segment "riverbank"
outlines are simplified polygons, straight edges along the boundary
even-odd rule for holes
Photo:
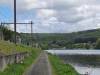
[[[83,74],[84,74],[88,72],[89,74],[90,75],[100,75],[100,67],[94,67],[91,65],[87,65],[89,66],[85,65],[74,64],[70,64],[77,70],[78,73]]]
[[[52,70],[53,74],[54,75],[79,75],[72,66],[68,64],[64,64],[58,57],[53,55],[49,55],[50,63],[51,61],[52,68],[53,72]]]
[[[84,74],[88,72],[90,75],[100,75],[100,51],[98,50],[49,50],[46,52],[53,54],[53,55],[57,55],[60,59],[62,59],[65,64],[69,64],[68,63],[73,66],[76,71],[81,74]]]

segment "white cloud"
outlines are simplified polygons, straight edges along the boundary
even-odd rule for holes
[[[33,12],[33,14],[27,14],[32,17],[28,19],[32,19],[35,23],[34,26],[35,32],[70,32],[79,30],[83,30],[99,28],[100,26],[100,21],[99,23],[100,19],[99,20],[100,16],[100,1],[98,0],[17,0],[17,11],[20,12],[16,15],[23,15],[23,12],[28,12],[26,13]],[[0,3],[4,4],[4,3],[8,4],[13,5],[13,0],[0,0]],[[22,27],[18,27],[19,30],[17,31],[25,31],[25,27],[23,25]],[[22,21],[27,20],[27,16],[26,18],[22,18],[21,22]],[[29,27],[28,30],[29,31],[30,31]],[[35,15],[34,13],[35,11]]]
[[[44,8],[47,6],[46,2],[38,0],[21,0],[23,1],[19,0],[17,2],[17,6],[19,7],[17,7],[19,11],[24,10],[39,9]]]
[[[40,9],[39,11],[38,9],[37,16],[41,18],[47,19],[51,17],[56,15],[56,11],[55,11],[51,9]]]

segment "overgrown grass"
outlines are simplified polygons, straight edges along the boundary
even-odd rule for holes
[[[40,54],[41,50],[39,49],[37,49],[33,48],[35,49],[28,47],[25,48],[30,49],[31,49],[30,53],[31,51],[31,55],[29,57],[25,58],[24,62],[23,60],[24,63],[20,64],[16,64],[8,65],[8,67],[2,72],[0,72],[0,75],[23,75],[24,71],[30,66],[31,66],[31,65],[38,56]]]
[[[79,75],[71,65],[67,64],[63,64],[63,63],[57,56],[49,55],[49,57],[53,70],[53,75]]]
[[[31,48],[30,47],[18,44],[16,45],[13,43],[6,41],[1,41],[0,39],[0,53],[7,55],[9,55],[15,53],[22,52],[31,51]]]

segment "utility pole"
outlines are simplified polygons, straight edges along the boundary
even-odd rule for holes
[[[33,22],[31,20],[31,36],[32,38],[33,28]]]
[[[16,31],[17,33],[17,27],[16,29],[17,26],[15,25],[20,24],[30,24],[31,26],[31,40],[33,45],[33,39],[32,41],[33,37],[32,39],[33,35],[33,22],[32,21],[29,23],[17,23],[16,8],[16,0],[14,0],[14,5],[13,3],[14,9],[13,8],[14,16],[14,22],[8,23],[10,22],[6,23],[8,22],[3,23],[2,21],[1,25],[8,24],[13,24],[14,26],[14,41],[15,45],[17,42],[17,38],[16,35],[17,37]]]
[[[31,44],[33,47],[33,22],[31,20]]]
[[[0,31],[1,35],[1,40],[3,40],[3,25],[1,21],[1,27]]]
[[[29,24],[32,25],[30,26],[31,27],[31,32],[30,32],[30,35],[31,35],[30,38],[31,39],[31,45],[33,45],[33,25],[34,23],[32,21],[28,23],[18,23],[16,22],[16,24],[21,24],[22,25],[23,24],[24,25],[25,24],[26,25],[26,24]],[[8,22],[8,23],[6,23],[4,22],[4,23],[3,22],[0,24],[5,25],[5,24],[15,24],[15,23],[10,23]],[[16,39],[16,33],[15,33],[15,39],[14,41],[16,45],[17,42],[16,42],[17,39]],[[16,31],[15,32],[16,32]]]
[[[16,0],[14,0],[14,42],[16,45]]]

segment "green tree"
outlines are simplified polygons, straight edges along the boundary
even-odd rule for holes
[[[96,49],[100,49],[100,37],[96,42],[95,50]]]
[[[7,41],[12,39],[12,37],[14,33],[12,30],[11,30],[7,28],[9,27],[0,25],[0,30],[3,32],[4,40],[8,40]]]
[[[90,44],[88,43],[86,43],[85,46],[86,49],[90,49]]]

